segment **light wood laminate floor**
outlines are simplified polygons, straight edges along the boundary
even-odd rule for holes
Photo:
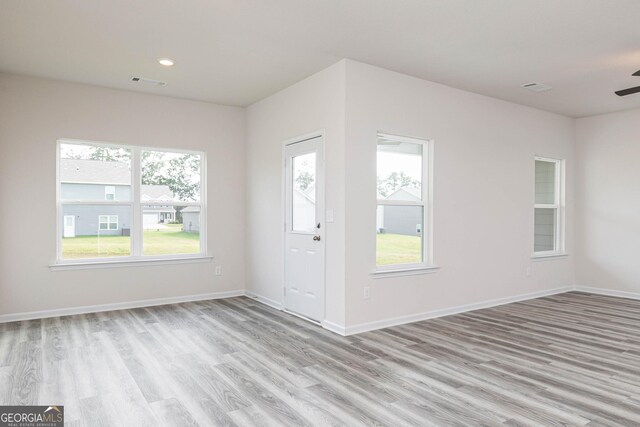
[[[344,338],[244,297],[11,323],[0,325],[0,404],[64,404],[67,425],[105,426],[270,425],[389,425],[425,425],[640,426],[640,301],[573,292],[365,333]]]

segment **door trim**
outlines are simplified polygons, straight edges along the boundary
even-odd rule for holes
[[[323,325],[325,321],[326,311],[326,243],[327,233],[325,217],[326,207],[326,172],[325,129],[320,129],[315,131],[304,134],[284,140],[281,145],[281,226],[282,246],[281,250],[282,258],[282,264],[281,268],[282,280],[281,284],[282,288],[282,307],[284,311],[315,324]],[[322,316],[317,322],[297,313],[292,312],[287,309],[285,292],[286,286],[285,280],[286,274],[286,242],[287,197],[286,190],[287,186],[286,177],[286,148],[291,145],[304,142],[316,138],[320,138],[319,144],[323,160],[321,167],[323,180],[324,180],[322,194],[318,199],[323,207],[320,211],[322,226],[324,228],[323,239],[325,239],[325,243],[322,248],[323,266],[323,289]]]

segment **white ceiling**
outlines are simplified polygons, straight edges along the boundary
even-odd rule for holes
[[[640,68],[640,0],[242,0],[0,0],[0,70],[240,106],[246,106],[346,57],[470,91],[577,117],[640,107],[640,94],[619,98],[612,91],[640,84],[640,78],[630,75]],[[166,87],[140,86],[128,81],[132,75],[168,81]],[[534,81],[554,86],[552,91],[534,94],[518,86]],[[168,56],[178,63],[172,68],[162,68],[155,59]]]

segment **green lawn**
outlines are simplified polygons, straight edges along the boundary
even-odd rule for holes
[[[148,255],[189,254],[200,252],[199,239],[199,233],[183,233],[181,224],[168,224],[158,230],[145,230],[143,236],[143,254]],[[126,256],[130,255],[130,237],[120,236],[79,236],[74,238],[63,238],[62,243],[63,259],[69,259]]]
[[[422,255],[421,238],[417,236],[410,236],[394,234],[381,233],[377,234],[376,257],[377,265],[380,266],[396,264],[417,263],[422,262]]]

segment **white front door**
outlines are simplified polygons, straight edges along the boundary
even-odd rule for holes
[[[65,215],[64,218],[64,231],[63,236],[66,237],[71,238],[75,237],[75,216],[71,215]]]
[[[285,267],[284,276],[285,286],[284,293],[285,309],[316,321],[322,321],[324,317],[324,292],[325,288],[324,277],[325,266],[324,239],[324,222],[321,217],[324,210],[324,178],[323,139],[320,136],[287,145],[284,150],[285,158]]]

